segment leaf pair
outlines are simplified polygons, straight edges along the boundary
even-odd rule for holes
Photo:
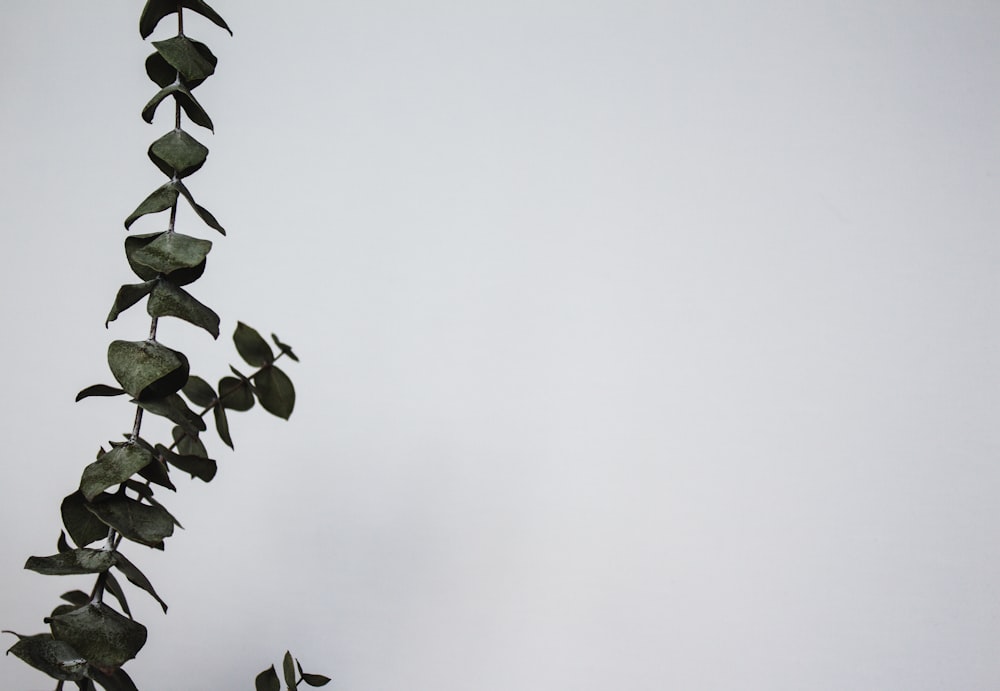
[[[225,230],[208,210],[196,203],[190,192],[180,179],[176,179],[166,183],[150,194],[126,219],[124,225],[127,230],[137,219],[145,215],[161,212],[170,209],[176,205],[179,196],[184,196],[199,217],[210,227],[225,235]]]
[[[302,682],[312,687],[322,687],[332,680],[324,675],[305,673],[297,659],[293,659],[291,653],[286,651],[283,660],[283,674],[287,691],[297,689]],[[255,680],[255,691],[280,691],[280,681],[273,664],[271,667],[258,674]],[[296,680],[295,672],[297,667],[300,679]]]

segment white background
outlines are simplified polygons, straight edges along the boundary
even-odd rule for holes
[[[237,454],[211,438],[221,472],[209,486],[178,476],[180,493],[162,499],[186,526],[161,553],[129,547],[171,608],[168,615],[133,588],[132,609],[150,628],[149,644],[128,668],[143,691],[251,689],[253,676],[289,648],[341,691],[732,691],[992,691],[1000,687],[1000,377],[998,293],[1000,5],[978,1],[679,2],[628,0],[395,1],[246,3],[217,0],[236,38],[193,16],[186,29],[220,56],[218,74],[195,92],[215,121],[217,134],[188,127],[213,153],[188,186],[230,231],[222,239],[183,208],[178,230],[215,240],[206,275],[191,291],[223,316],[224,339],[165,319],[160,340],[189,354],[195,373],[214,381],[237,359],[229,337],[239,318],[296,346],[303,362],[287,366],[300,396],[289,424],[257,411],[231,417]],[[144,77],[137,2],[6,2],[0,56],[3,366],[1,627],[35,634],[60,594],[91,579],[44,577],[20,570],[26,556],[54,553],[60,505],[100,446],[132,426],[125,399],[71,400],[86,385],[112,382],[103,355],[110,339],[142,340],[149,322],[140,306],[102,327],[117,286],[134,281],[122,254],[123,218],[163,179],[143,151],[172,125],[169,103],[150,127],[138,115],[156,88]],[[0,664],[4,689],[51,689],[49,682],[10,656]],[[163,215],[136,223],[135,233],[162,229]],[[143,434],[158,442],[164,431],[149,422]]]

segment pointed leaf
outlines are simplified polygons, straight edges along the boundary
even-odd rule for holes
[[[172,491],[176,491],[176,487],[172,482],[169,476],[169,471],[166,465],[154,454],[154,461],[139,471],[138,475],[150,483],[155,484],[168,489]]]
[[[181,129],[174,129],[152,143],[148,150],[148,156],[157,167],[168,176],[182,178],[195,172],[202,167],[210,150]]]
[[[126,538],[135,542],[159,549],[163,549],[163,540],[173,534],[174,522],[168,511],[158,506],[150,506],[122,495],[103,494],[86,507],[90,511],[105,524],[113,528]]]
[[[110,321],[114,321],[120,313],[132,306],[151,292],[156,284],[156,281],[148,281],[141,284],[130,284],[121,286],[117,294],[113,305],[106,320],[106,327]]]
[[[131,342],[116,340],[111,343],[108,350],[108,362],[113,375],[120,385],[131,395],[140,400],[162,397],[178,391],[186,383],[189,373],[187,358],[182,353],[170,349],[154,341]]]
[[[108,527],[99,520],[86,508],[87,502],[83,495],[79,490],[64,498],[61,504],[61,513],[64,525],[75,544],[82,547],[101,539],[106,539],[108,535]]]
[[[59,553],[71,552],[72,548],[67,541],[65,531],[60,531],[60,535],[57,541],[57,549]]]
[[[169,39],[152,43],[158,52],[181,76],[185,81],[203,80],[214,73],[215,64],[209,60],[198,50],[193,41],[182,35],[178,35]]]
[[[187,292],[165,279],[160,279],[155,283],[147,305],[147,312],[154,317],[174,316],[207,330],[214,338],[218,338],[220,318],[214,311],[197,300]]]
[[[257,331],[241,322],[239,322],[232,338],[240,355],[248,364],[258,367],[270,364],[274,359],[274,355],[270,347]]]
[[[183,182],[178,180],[175,184],[180,192],[190,204],[198,216],[210,227],[218,231],[223,235],[226,235],[226,231],[219,223],[216,219],[208,210],[196,203],[192,195]]]
[[[114,448],[84,469],[80,485],[80,491],[87,500],[91,501],[106,489],[121,484],[148,464],[153,461],[152,455],[144,449],[136,445],[128,445]]]
[[[139,402],[138,405],[145,410],[175,422],[188,434],[196,435],[207,428],[204,420],[190,409],[182,398],[177,394],[172,394],[166,397]]]
[[[172,208],[176,203],[178,196],[178,192],[173,183],[166,183],[150,194],[126,219],[124,223],[126,229],[129,229],[136,220],[142,216],[163,211]]]
[[[258,674],[255,680],[255,691],[280,691],[280,681],[273,664],[271,667]]]
[[[217,432],[221,440],[230,447],[234,449],[234,445],[230,434],[227,417],[225,411],[225,406],[220,403],[212,407]]]
[[[183,84],[175,82],[161,89],[144,107],[141,113],[142,118],[148,123],[152,123],[158,107],[167,96],[172,96],[192,122],[208,129],[214,131],[214,126],[208,114],[194,96],[188,87]]]
[[[88,603],[91,599],[90,595],[79,590],[65,592],[59,597],[75,606],[81,606]]]
[[[115,553],[116,560],[115,567],[123,573],[129,581],[149,594],[160,604],[164,613],[167,613],[167,605],[158,595],[146,576],[131,562],[123,556],[119,551]]]
[[[298,362],[299,358],[293,353],[292,347],[284,343],[282,343],[276,335],[272,333],[272,338],[275,343],[281,351],[283,353],[287,356],[294,361]]]
[[[144,626],[125,617],[103,603],[92,603],[71,612],[51,618],[50,623],[54,637],[69,644],[93,665],[106,668],[116,668],[133,658],[146,643],[147,632]]]
[[[287,650],[283,659],[283,675],[286,683],[289,689],[295,689],[296,685],[295,680],[295,671],[292,656]]]
[[[156,445],[157,453],[169,464],[205,482],[210,482],[217,473],[217,463],[212,459],[196,455],[178,454],[161,445]]]
[[[114,597],[121,607],[123,613],[131,619],[133,618],[123,589],[113,574],[107,573],[105,577],[105,582],[106,590]]]
[[[204,407],[208,407],[215,404],[218,399],[218,397],[210,385],[203,379],[194,375],[190,375],[188,381],[182,390],[184,394],[193,404]]]
[[[86,388],[80,391],[75,398],[76,402],[92,396],[100,396],[107,397],[121,395],[127,393],[122,389],[101,384],[97,384]]]
[[[97,682],[106,691],[139,691],[133,681],[128,675],[122,667],[112,671],[105,670],[91,666],[88,672],[89,677]]]
[[[315,674],[303,673],[302,676],[305,683],[310,686],[315,687],[320,687],[328,684],[331,680],[330,678],[323,675]]]
[[[223,377],[219,382],[219,397],[223,406],[230,409],[243,412],[249,410],[253,407],[255,400],[251,387],[246,381],[232,377]]]
[[[177,0],[148,0],[140,16],[140,34],[143,39],[148,38],[153,32],[159,22],[165,17],[177,11],[178,4]],[[226,29],[232,36],[232,32],[221,16],[203,0],[181,0],[180,5],[205,17],[221,28]]]
[[[293,411],[295,400],[295,391],[291,381],[284,372],[272,364],[252,376],[258,399],[263,407],[269,412],[284,419],[288,419]]]
[[[87,662],[70,644],[62,640],[54,640],[51,634],[46,633],[22,638],[6,652],[11,653],[31,666],[58,680],[79,681],[85,677]]]
[[[30,557],[23,568],[45,575],[74,575],[94,573],[100,573],[108,570],[114,563],[114,553],[108,550],[81,548],[46,557]]]
[[[172,429],[172,437],[174,440],[176,450],[182,455],[192,455],[201,458],[208,458],[209,455],[204,445],[197,436],[193,436],[183,431],[179,426]]]

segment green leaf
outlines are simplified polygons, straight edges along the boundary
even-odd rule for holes
[[[175,443],[175,447],[181,455],[192,455],[208,459],[209,455],[204,445],[197,436],[193,436],[184,432],[182,428],[176,427],[172,429],[172,437]]]
[[[293,353],[292,347],[280,341],[276,335],[272,333],[272,338],[275,343],[281,351],[283,353],[287,356],[294,361],[298,362],[299,358]]]
[[[66,537],[65,531],[60,531],[60,535],[57,541],[57,549],[59,553],[63,553],[71,551],[72,549],[67,540]]]
[[[320,687],[328,684],[331,680],[330,678],[323,675],[316,674],[302,673],[303,681],[308,685],[314,687]]]
[[[73,575],[106,572],[114,563],[114,552],[108,550],[81,548],[47,557],[30,557],[23,568],[45,575]]]
[[[91,603],[69,613],[53,617],[49,620],[54,637],[69,644],[94,666],[108,668],[117,668],[136,655],[146,642],[147,632],[144,626],[125,617],[103,603]]]
[[[112,321],[116,320],[119,314],[135,304],[150,293],[156,285],[156,280],[151,281],[147,281],[141,284],[130,284],[121,286],[117,294],[113,305],[106,319],[106,326]]]
[[[198,455],[176,453],[161,445],[157,445],[156,449],[158,454],[169,464],[205,482],[210,482],[217,473],[217,463],[212,459]]]
[[[174,522],[168,511],[158,506],[150,506],[122,495],[103,494],[86,507],[90,511],[105,524],[113,528],[129,540],[158,549],[163,549],[163,540],[173,534]]]
[[[253,377],[254,386],[256,390],[257,397],[263,407],[270,413],[287,420],[293,411],[295,400],[295,392],[292,382],[284,372],[272,364],[257,372]]]
[[[148,0],[140,16],[140,34],[143,39],[148,38],[153,32],[159,22],[165,17],[177,11],[178,4],[177,0]],[[231,30],[220,15],[203,0],[181,0],[180,5],[205,17],[220,27],[232,34]]]
[[[234,445],[230,434],[227,417],[225,411],[225,406],[220,403],[213,406],[213,414],[217,432],[224,443],[234,450]]]
[[[101,384],[97,384],[86,388],[80,391],[75,398],[75,403],[88,397],[97,396],[109,397],[121,395],[127,393],[122,389]]]
[[[74,590],[62,594],[60,598],[76,606],[81,606],[88,603],[91,599],[90,595],[80,590]]]
[[[205,256],[212,245],[209,241],[192,238],[176,233],[163,232],[131,236],[125,239],[126,256],[133,271],[141,278],[148,280],[156,279],[162,272],[173,283],[179,286],[186,285],[198,279],[204,272],[206,263]],[[187,266],[191,259],[190,251],[199,251],[199,246],[188,242],[207,243],[208,247],[201,246],[201,260],[191,266]],[[155,243],[155,247],[147,253],[144,249]]]
[[[139,691],[134,683],[122,667],[112,671],[103,670],[92,666],[88,672],[89,677],[98,683],[107,691]]]
[[[180,83],[172,83],[159,91],[144,107],[141,113],[142,118],[148,123],[152,123],[157,109],[161,102],[168,96],[172,96],[192,122],[208,129],[214,132],[214,126],[208,114],[194,96],[188,87]]]
[[[250,384],[246,381],[233,377],[223,377],[219,382],[219,396],[223,406],[230,409],[243,412],[251,409],[255,403],[255,399]]]
[[[204,407],[208,407],[215,404],[218,399],[217,394],[207,382],[203,379],[194,375],[191,375],[182,390],[184,394],[193,404]]]
[[[226,235],[226,231],[209,211],[195,202],[192,195],[183,182],[178,180],[174,183],[179,191],[189,203],[200,218],[210,227],[218,231],[223,235]]]
[[[255,680],[255,691],[280,691],[280,681],[273,664],[271,667],[258,674]]]
[[[111,343],[108,350],[108,363],[113,375],[124,390],[137,399],[144,400],[166,396],[179,390],[186,383],[189,373],[187,358],[182,353],[170,349],[154,341],[146,341],[132,342],[117,340]]]
[[[213,242],[173,232],[165,231],[154,236],[148,236],[151,240],[140,245],[136,244],[129,257],[130,260],[142,265],[157,274],[170,275],[181,269],[189,269],[197,267],[204,262],[212,247]]]
[[[61,504],[61,513],[64,525],[75,544],[82,547],[101,539],[106,539],[108,535],[108,528],[87,509],[87,501],[79,490],[64,498]]]
[[[19,640],[6,653],[11,653],[31,666],[58,680],[77,681],[84,679],[87,671],[87,660],[67,642],[62,640],[54,640],[51,634],[45,633],[32,636],[18,636]]]
[[[174,129],[152,143],[148,150],[148,156],[157,167],[165,174],[170,177],[183,178],[199,170],[206,161],[209,150],[195,139],[181,129]]]
[[[158,595],[146,576],[131,562],[123,556],[120,552],[115,552],[115,567],[124,574],[129,581],[149,594],[160,604],[164,613],[167,613],[167,605]]]
[[[105,585],[107,590],[117,601],[121,607],[123,613],[131,619],[132,617],[125,593],[121,586],[113,574],[107,573],[105,577]]]
[[[193,41],[182,35],[179,35],[163,41],[154,41],[152,44],[160,55],[178,72],[185,81],[203,80],[213,74],[217,60],[213,62],[209,60],[198,50]]]
[[[155,190],[144,200],[139,205],[126,219],[124,223],[126,229],[130,229],[133,223],[139,218],[145,215],[156,213],[172,208],[176,203],[178,196],[178,191],[172,182],[168,182]]]
[[[137,404],[147,411],[168,419],[178,425],[188,434],[197,436],[199,432],[204,431],[207,427],[201,416],[191,410],[183,399],[177,394],[172,394],[163,398],[141,401]]]
[[[257,331],[241,322],[239,322],[232,338],[240,355],[248,364],[258,367],[268,365],[274,361],[274,355],[270,347]]]
[[[144,449],[133,444],[114,448],[84,469],[80,485],[80,491],[87,500],[91,501],[106,489],[121,484],[148,464],[153,461],[152,455]]]
[[[292,656],[289,651],[286,651],[283,660],[283,675],[286,683],[289,689],[295,689],[296,685],[295,680],[295,670]]]
[[[216,339],[219,335],[219,328],[220,318],[214,311],[197,300],[187,292],[165,279],[160,279],[155,283],[147,305],[147,312],[154,317],[161,317],[170,316],[179,318],[202,328],[209,332]]]

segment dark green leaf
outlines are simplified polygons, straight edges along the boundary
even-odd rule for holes
[[[182,392],[193,404],[207,408],[215,403],[218,399],[217,394],[205,380],[195,375],[190,375],[187,384],[183,387]]]
[[[283,675],[286,683],[289,689],[295,689],[296,685],[295,680],[295,670],[292,656],[289,651],[286,651],[283,660]]]
[[[198,50],[193,41],[184,36],[179,35],[163,41],[154,41],[152,44],[160,55],[178,72],[185,81],[203,80],[214,73],[215,63],[209,60]]]
[[[67,541],[65,531],[60,531],[60,535],[57,541],[57,549],[59,553],[63,553],[68,552],[72,550],[72,548]]]
[[[271,667],[258,674],[255,680],[255,691],[280,691],[280,681],[274,666]]]
[[[275,343],[281,351],[283,353],[287,356],[294,361],[298,362],[299,358],[293,353],[292,347],[284,343],[282,343],[276,335],[272,333],[272,338]]]
[[[250,385],[247,381],[232,377],[223,377],[219,382],[219,396],[223,406],[230,409],[243,412],[251,409],[255,402],[254,396]]]
[[[303,673],[302,676],[305,683],[310,686],[315,687],[320,687],[328,684],[331,680],[330,678],[323,675],[315,674]]]
[[[99,384],[85,388],[78,393],[75,399],[76,402],[92,396],[116,396],[124,394],[124,390],[106,385]]]
[[[91,666],[88,672],[89,676],[107,691],[139,691],[134,683],[122,667],[113,671],[104,670]]]
[[[129,284],[121,286],[117,294],[113,305],[106,319],[106,327],[110,321],[114,321],[120,313],[132,306],[147,295],[152,291],[157,282],[153,281],[147,281],[141,284]]]
[[[115,567],[123,573],[129,581],[149,594],[160,604],[164,613],[167,613],[167,605],[158,595],[152,585],[144,574],[131,562],[123,556],[119,551],[115,553],[116,560]]]
[[[157,167],[168,176],[182,178],[187,176],[199,170],[206,160],[209,150],[183,130],[174,129],[151,144],[148,151],[148,156]]]
[[[172,394],[163,398],[139,402],[140,407],[152,413],[166,418],[176,423],[188,434],[196,435],[207,428],[203,419],[189,408],[184,400],[177,394]]]
[[[216,313],[182,289],[174,285],[168,279],[159,279],[155,284],[147,304],[147,312],[154,317],[174,316],[207,330],[214,338],[218,338],[220,319]]]
[[[105,524],[113,528],[126,538],[135,542],[159,549],[163,549],[163,540],[173,534],[174,522],[168,511],[158,506],[150,506],[122,495],[103,494],[86,507]]]
[[[54,637],[69,644],[93,665],[106,668],[116,668],[133,658],[145,644],[147,632],[144,626],[125,617],[103,603],[91,603],[72,612],[51,618],[50,623]]]
[[[177,11],[178,4],[177,0],[148,0],[140,16],[140,35],[145,39],[151,35],[159,22],[165,17]],[[203,0],[181,0],[180,4],[185,8],[189,9],[205,17],[221,28],[226,29],[232,36],[232,32],[221,16]]]
[[[209,455],[204,445],[197,436],[191,436],[178,427],[172,429],[172,437],[175,443],[175,447],[180,454],[185,455],[192,455],[208,459]]]
[[[213,131],[214,127],[208,114],[194,96],[188,87],[180,83],[172,83],[159,91],[144,107],[141,114],[142,118],[148,123],[152,123],[156,111],[161,102],[168,96],[173,96],[174,100],[183,109],[185,113],[194,123]]]
[[[127,445],[114,448],[86,467],[83,472],[80,485],[80,491],[87,500],[91,501],[106,489],[121,484],[148,464],[153,461],[152,454],[137,445]]]
[[[62,640],[54,640],[51,634],[46,633],[27,637],[18,636],[19,640],[6,653],[11,653],[31,666],[58,680],[77,681],[84,678],[88,661],[67,642]]]
[[[226,231],[219,223],[216,219],[208,210],[196,203],[192,195],[183,182],[178,180],[175,184],[180,192],[190,204],[198,216],[210,227],[218,231],[223,235],[226,235]]]
[[[248,364],[258,367],[270,364],[274,359],[274,355],[270,347],[257,331],[241,322],[239,322],[232,338],[240,355]]]
[[[293,411],[295,400],[295,392],[291,381],[284,372],[272,364],[254,375],[253,380],[258,399],[263,407],[269,412],[284,419],[288,419]]]
[[[180,234],[163,231],[159,233],[131,236],[125,239],[125,250],[128,261],[133,271],[143,280],[151,280],[157,278],[161,272],[173,283],[179,286],[186,285],[198,279],[204,273],[206,262],[204,257],[212,245],[209,241],[192,238]],[[201,261],[189,266],[193,252],[201,251]],[[155,242],[155,247],[147,253],[144,249]]]
[[[73,575],[95,573],[100,573],[108,570],[114,563],[114,552],[98,549],[81,548],[46,557],[30,557],[23,568],[45,575]]]
[[[163,88],[175,82],[177,78],[177,72],[158,52],[154,52],[147,57],[145,63],[145,67],[148,77],[160,87]],[[194,88],[190,84],[188,88]]]
[[[176,492],[176,488],[169,476],[169,472],[167,466],[154,454],[154,461],[139,471],[139,476],[151,483],[164,487]],[[149,453],[153,453],[151,449]]]
[[[189,366],[186,358],[182,353],[170,349],[154,341],[131,342],[116,340],[111,343],[108,350],[108,362],[115,379],[128,393],[139,400],[143,400],[166,396],[181,389],[186,382],[189,374]]]
[[[235,448],[231,438],[224,404],[219,403],[213,407],[214,418],[217,432],[224,443],[225,443],[231,448]]]
[[[177,454],[161,445],[156,445],[157,453],[168,463],[185,472],[206,482],[210,482],[217,473],[217,463],[213,460],[199,455]]]
[[[178,191],[173,183],[166,183],[149,195],[126,219],[124,223],[126,229],[129,229],[134,222],[139,218],[145,215],[160,212],[172,208],[176,203],[178,196]]]
[[[90,595],[80,590],[75,590],[64,593],[59,597],[64,600],[76,606],[81,606],[88,603],[91,599]]]
[[[159,274],[171,275],[178,270],[195,268],[204,262],[212,246],[212,242],[174,232],[164,232],[152,236],[141,236],[151,240],[135,247],[129,257],[130,261],[138,263]]]
[[[82,547],[101,539],[106,539],[108,535],[108,527],[90,513],[86,507],[87,501],[79,490],[64,498],[61,504],[61,513],[64,525],[75,544]]]
[[[133,618],[123,589],[113,574],[107,573],[105,577],[105,583],[106,589],[118,602],[122,610],[130,619]]]

